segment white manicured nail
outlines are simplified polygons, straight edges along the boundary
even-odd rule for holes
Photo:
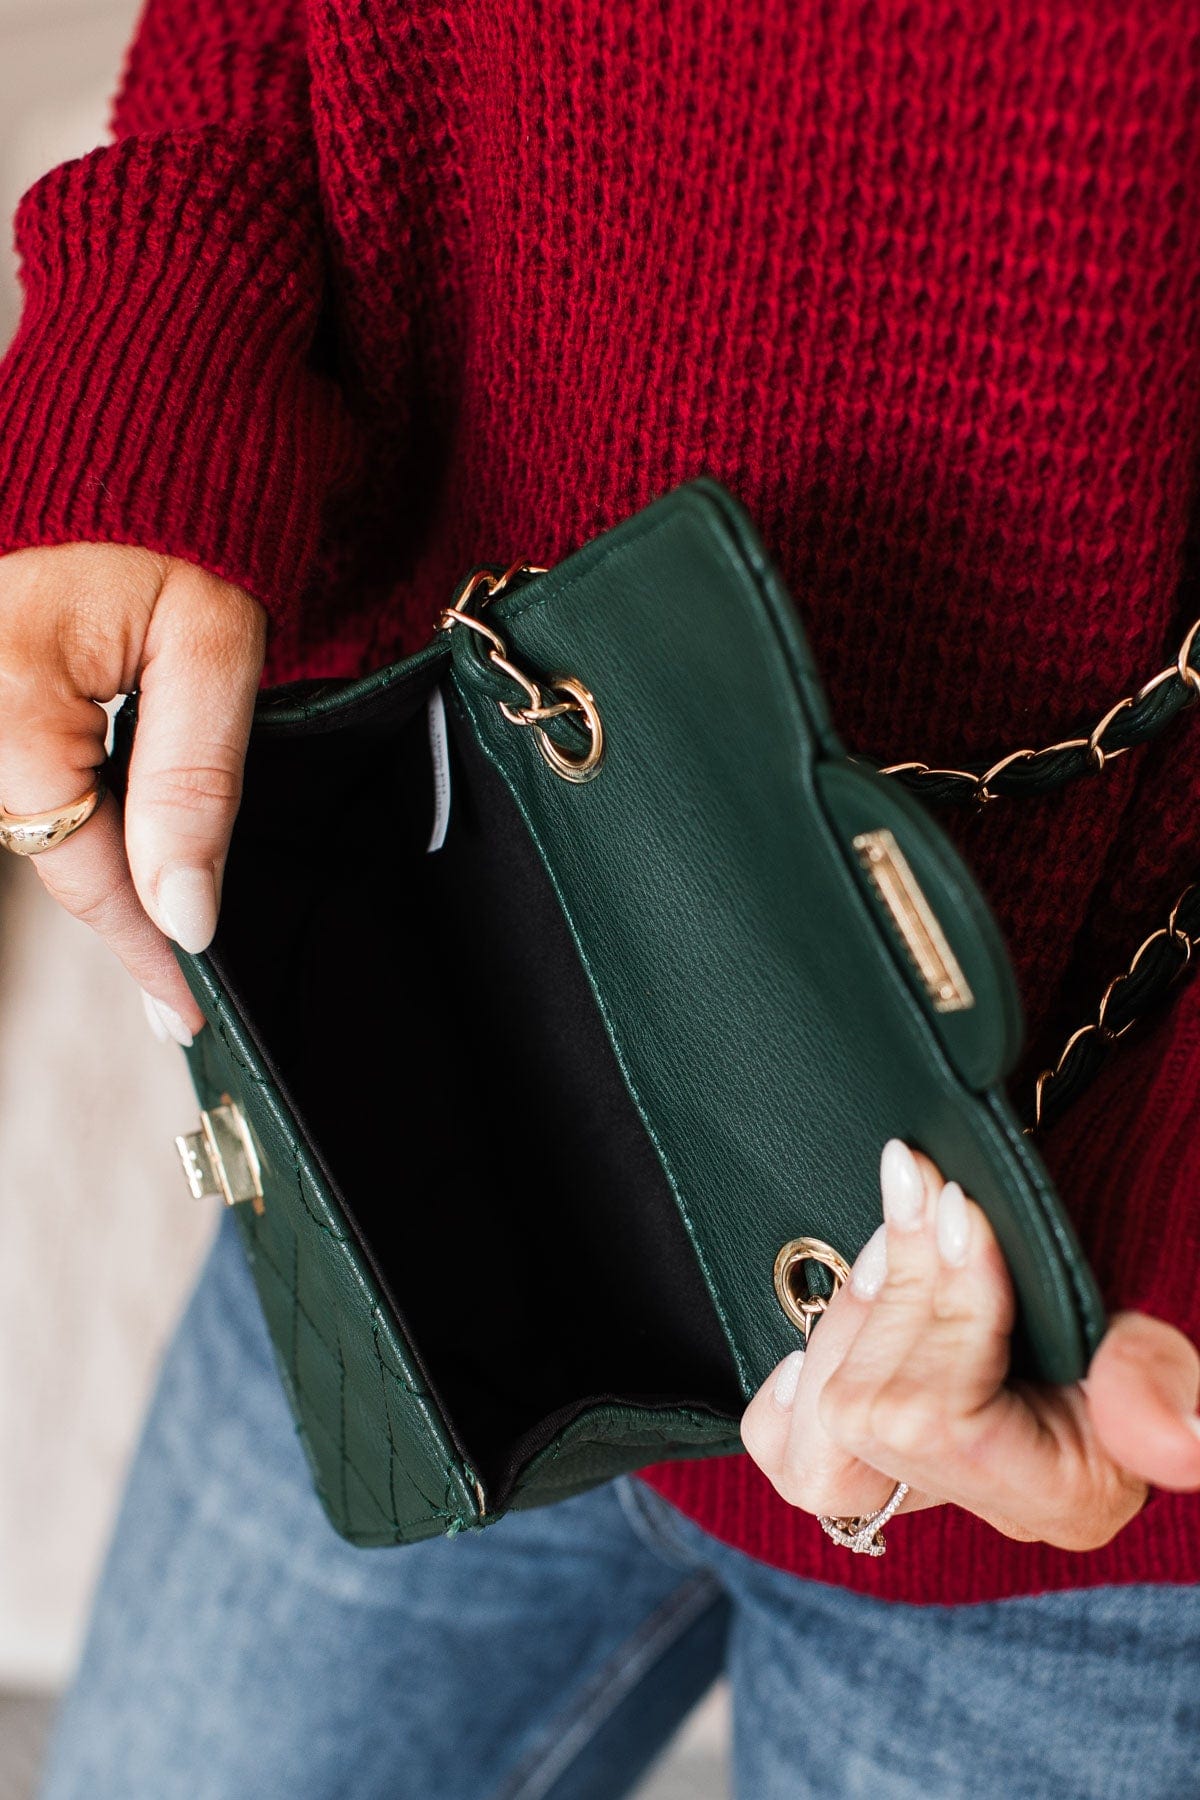
[[[217,917],[215,881],[211,870],[175,864],[165,870],[159,880],[157,891],[157,905],[161,922],[167,934],[187,952],[197,954],[207,948],[215,932]]]
[[[793,1406],[805,1359],[805,1350],[796,1350],[788,1355],[777,1368],[772,1389],[772,1399],[781,1409],[788,1410]]]
[[[193,1044],[193,1035],[179,1015],[171,1008],[142,990],[142,998],[147,1019],[152,1031],[159,1042],[173,1041],[186,1048]]]
[[[169,1042],[169,1034],[160,1012],[158,1003],[146,991],[141,991],[146,1019],[155,1038],[161,1043]]]
[[[943,1261],[952,1266],[961,1266],[967,1261],[970,1227],[970,1220],[963,1190],[957,1182],[951,1181],[945,1184],[938,1199],[936,1213],[936,1234],[939,1253]]]
[[[904,1141],[892,1138],[886,1142],[881,1156],[880,1177],[884,1212],[888,1223],[903,1231],[916,1231],[923,1222],[926,1200],[924,1179],[913,1155]]]
[[[1200,1416],[1193,1415],[1186,1418],[1185,1422],[1190,1430],[1198,1437],[1200,1437]]]
[[[852,1269],[850,1286],[856,1295],[863,1299],[873,1299],[881,1289],[887,1274],[887,1249],[886,1226],[881,1224],[861,1251]]]

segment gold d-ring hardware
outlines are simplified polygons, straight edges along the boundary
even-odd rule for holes
[[[814,1320],[827,1308],[828,1300],[824,1297],[803,1292],[798,1279],[805,1263],[818,1262],[833,1275],[835,1293],[850,1277],[852,1270],[840,1253],[825,1242],[811,1238],[798,1238],[784,1244],[775,1259],[773,1276],[776,1295],[782,1309],[791,1322],[802,1332],[806,1343]]]
[[[543,688],[510,660],[505,640],[492,627],[466,609],[480,588],[484,590],[483,605],[500,594],[515,576],[545,573],[544,567],[516,562],[500,575],[484,570],[473,575],[454,606],[443,609],[437,624],[442,631],[464,624],[485,641],[488,662],[525,692],[526,705],[497,702],[504,717],[516,726],[532,728],[540,755],[557,776],[575,785],[587,782],[598,772],[604,756],[604,732],[596,701],[586,687],[572,675],[553,676],[548,684],[551,694],[562,697],[548,702]],[[578,714],[589,737],[588,747],[580,757],[572,756],[560,748],[544,729],[545,722],[568,713]]]

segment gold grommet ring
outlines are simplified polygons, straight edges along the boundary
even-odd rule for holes
[[[798,1238],[784,1244],[776,1256],[773,1275],[776,1296],[784,1313],[803,1334],[806,1341],[814,1319],[824,1311],[828,1303],[825,1297],[809,1294],[800,1287],[798,1276],[805,1263],[818,1262],[833,1275],[834,1293],[851,1278],[850,1266],[837,1250],[823,1241],[810,1238]]]
[[[590,739],[586,752],[581,757],[573,757],[562,750],[541,726],[533,725],[537,747],[544,760],[555,773],[567,781],[576,784],[587,782],[599,771],[604,755],[604,732],[597,704],[593,696],[581,682],[572,676],[554,677],[548,685],[552,691],[569,697],[573,709],[579,712]]]
[[[103,780],[99,778],[90,790],[70,805],[33,814],[20,815],[0,806],[0,847],[20,856],[35,856],[58,846],[82,827],[93,815],[103,800],[106,790]]]

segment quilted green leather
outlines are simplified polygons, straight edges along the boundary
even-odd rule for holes
[[[604,766],[586,785],[563,782],[496,702],[522,698],[485,662],[477,635],[460,628],[368,681],[264,697],[254,744],[313,742],[366,717],[384,737],[397,695],[442,684],[456,733],[475,746],[504,787],[550,881],[623,1083],[685,1229],[743,1397],[798,1340],[773,1291],[774,1255],[792,1237],[820,1237],[851,1261],[879,1221],[878,1151],[892,1134],[924,1148],[986,1208],[1005,1248],[1019,1297],[1018,1368],[1048,1380],[1075,1380],[1104,1328],[1099,1297],[1049,1179],[1002,1091],[1020,1044],[1020,1015],[1004,945],[968,870],[914,797],[847,757],[836,736],[796,614],[742,509],[713,482],[685,486],[488,607],[514,661],[541,681],[570,672],[595,695],[607,734]],[[737,1449],[736,1404],[696,1396],[586,1396],[493,1494],[396,1306],[372,1246],[298,1118],[276,1069],[288,1046],[262,1046],[214,956],[180,959],[210,1023],[188,1055],[202,1106],[231,1096],[247,1116],[264,1164],[265,1210],[237,1209],[251,1264],[318,1489],[336,1529],[357,1543],[403,1542],[486,1523],[508,1507],[543,1504],[650,1461]],[[898,841],[968,980],[975,1005],[953,1013],[935,1009],[852,843],[856,834],[882,828]],[[420,1118],[380,1143],[380,1158],[395,1157]],[[539,1119],[511,1122],[536,1159]],[[429,951],[401,941],[391,948],[402,959]],[[430,1194],[420,1203],[453,1209],[453,1195]]]

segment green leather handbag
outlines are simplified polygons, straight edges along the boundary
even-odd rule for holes
[[[475,572],[425,649],[363,681],[270,692],[258,709],[215,945],[182,965],[210,1024],[189,1053],[203,1129],[180,1144],[194,1189],[232,1200],[318,1489],[337,1531],[358,1544],[405,1542],[482,1525],[656,1460],[735,1452],[743,1403],[802,1335],[879,1221],[878,1152],[891,1135],[923,1148],[982,1204],[1001,1238],[1020,1301],[1015,1357],[1022,1373],[1060,1382],[1079,1377],[1105,1323],[1098,1294],[1051,1183],[1002,1086],[1020,1047],[1020,1010],[1003,942],[970,873],[917,798],[844,752],[794,609],[740,506],[705,479],[680,488],[548,571]]]

